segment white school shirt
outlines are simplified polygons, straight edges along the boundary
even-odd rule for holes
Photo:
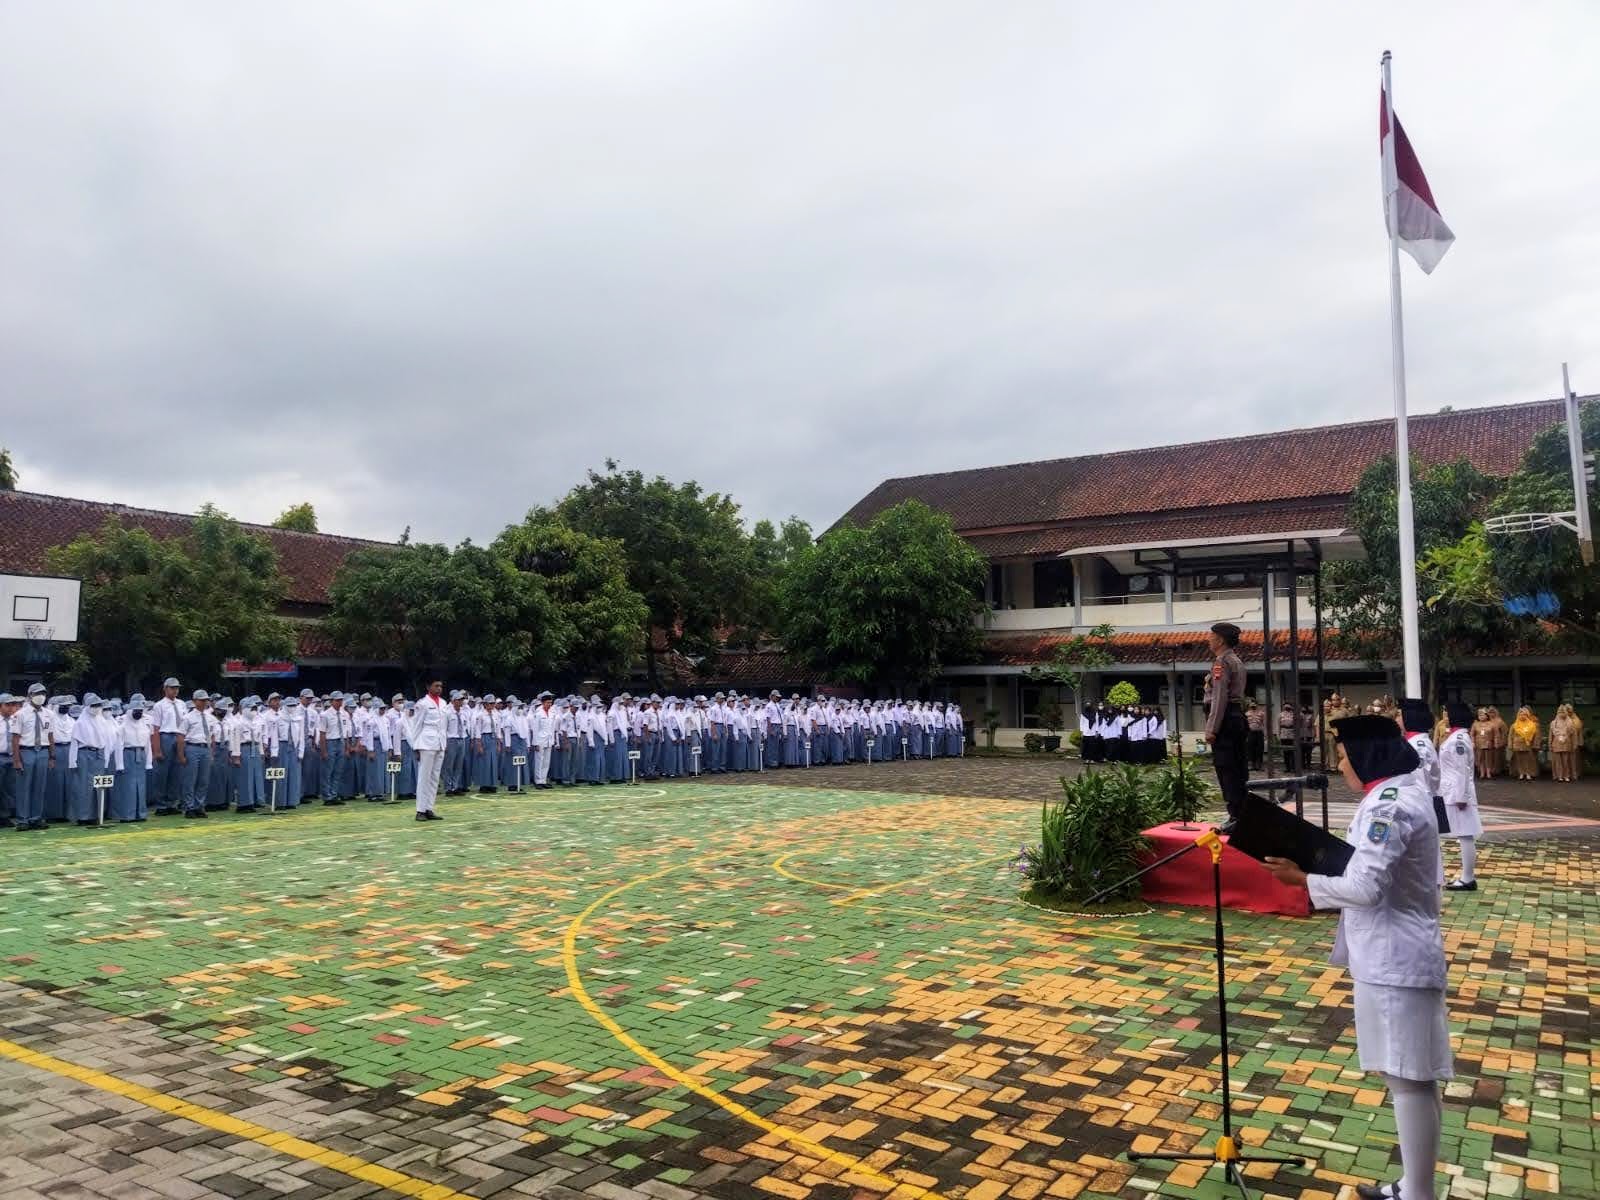
[[[46,711],[44,707],[35,707],[30,704],[12,717],[14,731],[19,735],[21,748],[47,748],[52,745],[54,728],[53,715]]]
[[[451,719],[454,714],[453,706],[442,697],[436,697],[425,693],[417,702],[415,708],[407,719],[406,740],[417,750],[443,750],[448,736],[460,736],[450,734]],[[453,723],[459,731],[459,718]]]
[[[349,710],[343,708],[335,709],[330,706],[327,710],[320,714],[318,735],[328,741],[344,740],[354,736],[354,724]]]
[[[68,768],[75,768],[80,747],[105,751],[106,747],[106,735],[102,722],[98,717],[91,715],[91,711],[86,707],[72,725],[71,742],[68,753]]]
[[[183,701],[178,698],[169,699],[164,696],[150,708],[150,718],[157,732],[163,734],[175,734],[179,732],[186,707]]]
[[[193,707],[185,712],[179,732],[184,738],[187,747],[210,747],[215,740],[219,730],[219,722],[208,710],[203,712]]]
[[[146,754],[145,762],[149,764],[150,744],[152,733],[152,722],[148,715],[136,719],[126,714],[121,721],[121,738],[123,754],[119,756],[126,762],[126,751],[130,749],[142,749]]]

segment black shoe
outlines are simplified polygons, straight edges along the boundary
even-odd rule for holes
[[[431,810],[424,814],[423,815],[425,820],[431,821],[442,820],[445,819],[435,812]]]
[[[1230,835],[1236,832],[1238,824],[1236,819],[1231,818],[1217,828],[1217,833],[1224,835]]]
[[[48,827],[47,821],[41,820],[36,820],[30,824],[30,828],[34,831],[46,831]]]
[[[94,827],[98,825],[98,822],[94,820],[80,820],[76,822],[77,826],[81,828]]]
[[[1358,1184],[1355,1189],[1357,1197],[1361,1200],[1400,1200],[1401,1194],[1399,1182],[1389,1184],[1377,1185]]]
[[[1475,879],[1471,881],[1463,881],[1458,879],[1451,882],[1445,886],[1445,890],[1454,891],[1476,892],[1479,888]]]
[[[257,812],[259,810],[259,806],[253,805],[248,806],[240,806],[235,809],[236,813],[244,814]]]
[[[322,800],[323,806],[343,806],[345,803],[344,799],[335,799]]]
[[[415,820],[420,822],[428,820],[428,816],[424,813],[415,813]]]

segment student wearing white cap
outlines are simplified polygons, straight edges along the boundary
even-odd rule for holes
[[[466,789],[467,744],[470,739],[471,718],[465,707],[465,692],[458,689],[450,692],[450,701],[445,712],[446,724],[446,738],[442,782],[447,797],[462,795]]]
[[[282,697],[273,692],[267,699],[267,716],[275,725],[269,766],[284,769],[284,779],[267,783],[268,801],[278,810],[296,810],[300,804],[302,787],[301,772],[305,735],[300,702],[297,696]]]
[[[15,826],[18,830],[43,831],[46,827],[44,804],[46,785],[55,754],[53,716],[45,710],[46,690],[43,684],[35,683],[29,686],[26,706],[14,715],[11,722],[12,769],[19,773],[15,795]]]
[[[208,710],[210,702],[209,694],[203,688],[193,692],[191,706],[185,711],[180,726],[180,732],[175,748],[179,763],[183,770],[182,783],[184,797],[183,810],[185,818],[205,818],[207,793],[212,768],[213,748],[220,735],[220,725]]]
[[[343,793],[348,786],[347,743],[355,735],[351,714],[344,709],[344,693],[335,691],[329,694],[329,707],[321,716],[318,732],[318,755],[321,762],[321,797],[323,806],[338,806],[344,804]]]
[[[302,747],[298,796],[301,801],[318,798],[321,788],[321,762],[318,746],[320,727],[320,712],[315,693],[309,688],[303,688],[299,694],[298,717],[301,728],[301,735],[298,742]]]
[[[15,813],[15,796],[19,772],[14,769],[11,720],[21,705],[19,699],[8,692],[0,692],[0,826],[12,823]]]
[[[175,750],[186,705],[179,697],[180,682],[175,676],[164,679],[162,696],[151,708],[149,713],[153,736],[151,747],[152,768],[151,795],[157,815],[173,815],[183,806],[182,768]]]
[[[119,771],[112,804],[112,815],[121,823],[145,822],[148,814],[148,787],[154,772],[148,769],[153,752],[154,728],[145,698],[141,693],[134,693],[120,718]]]
[[[94,777],[104,775],[109,769],[107,761],[108,746],[104,723],[101,719],[102,700],[94,693],[85,693],[83,706],[74,722],[66,764],[71,782],[69,817],[81,826],[96,825],[98,816],[98,798],[92,783]]]

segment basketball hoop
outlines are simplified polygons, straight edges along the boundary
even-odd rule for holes
[[[1526,513],[1499,515],[1487,518],[1483,521],[1484,533],[1491,535],[1532,533],[1558,526],[1575,533],[1579,532],[1575,510],[1557,513]]]

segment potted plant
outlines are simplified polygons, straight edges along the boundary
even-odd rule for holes
[[[1045,697],[1038,702],[1035,715],[1046,732],[1042,742],[1044,751],[1052,753],[1059,751],[1061,741],[1059,729],[1064,719],[1060,704],[1055,698]]]
[[[981,724],[986,736],[988,750],[992,752],[995,748],[995,739],[997,731],[1001,724],[1001,711],[992,708],[984,710],[981,719]]]

